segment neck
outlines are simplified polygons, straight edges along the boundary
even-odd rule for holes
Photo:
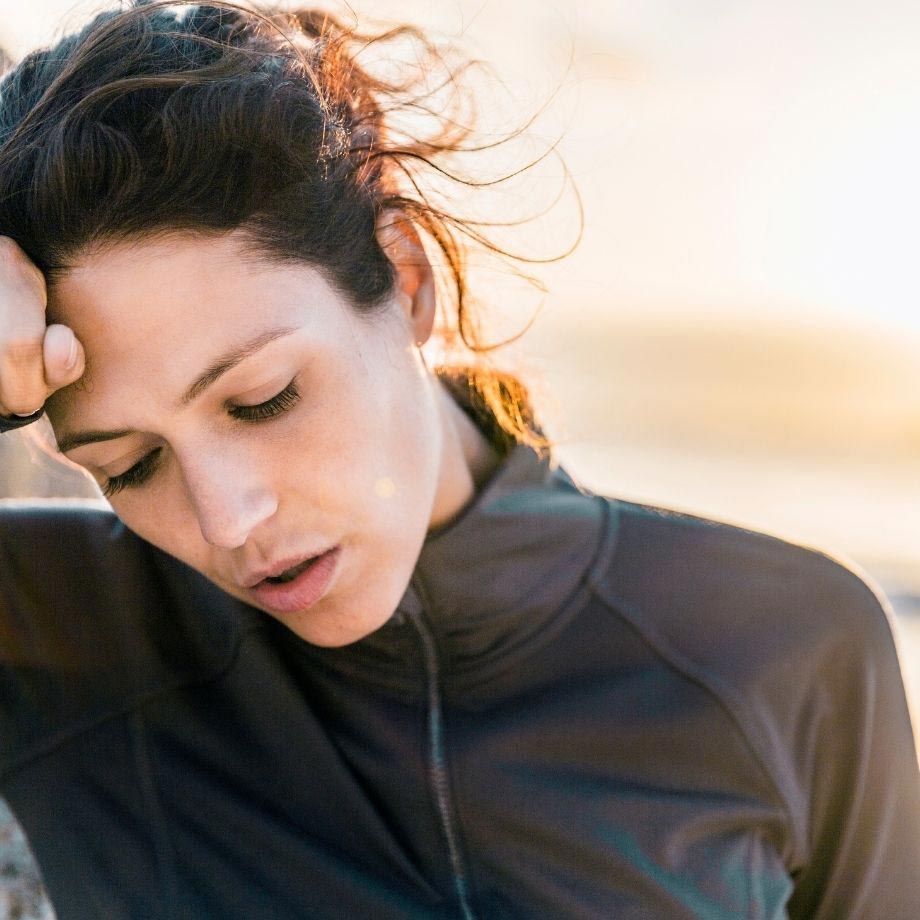
[[[441,471],[436,498],[429,527],[429,532],[439,529],[451,521],[469,502],[498,466],[501,458],[480,430],[443,386],[437,385],[437,392],[444,439]]]

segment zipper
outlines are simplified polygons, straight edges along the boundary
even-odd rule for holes
[[[429,774],[436,798],[443,831],[447,844],[454,885],[464,920],[476,920],[476,916],[470,905],[466,870],[461,856],[448,784],[444,748],[439,662],[434,640],[420,613],[411,610],[409,614],[420,636],[428,680],[428,726],[430,751]]]

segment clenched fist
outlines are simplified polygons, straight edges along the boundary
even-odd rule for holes
[[[46,325],[47,290],[44,276],[14,240],[0,235],[0,416],[28,416],[40,410],[51,393],[76,381],[83,375],[85,358],[82,346],[70,328],[60,324]]]

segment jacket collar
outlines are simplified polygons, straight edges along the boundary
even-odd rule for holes
[[[563,608],[585,578],[599,552],[606,523],[606,501],[582,491],[550,453],[540,455],[527,445],[516,445],[459,516],[426,538],[410,583],[393,619],[423,615],[455,669],[482,665],[535,637]]]

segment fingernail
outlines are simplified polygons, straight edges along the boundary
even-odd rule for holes
[[[77,345],[75,337],[72,334],[68,355],[65,364],[66,370],[71,370],[75,366],[77,359]]]

